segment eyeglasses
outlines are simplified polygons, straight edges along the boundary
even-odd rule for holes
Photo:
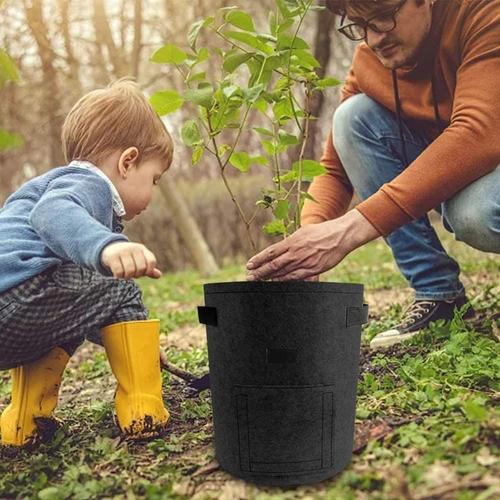
[[[352,40],[355,41],[365,40],[367,36],[367,30],[368,28],[377,33],[386,33],[395,29],[396,25],[396,15],[406,2],[408,0],[402,0],[396,7],[388,11],[379,14],[361,23],[352,23],[339,27],[338,31]],[[346,15],[344,15],[341,21],[341,25],[344,21]]]

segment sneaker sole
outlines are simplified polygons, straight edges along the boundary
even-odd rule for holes
[[[419,334],[419,330],[414,332],[411,332],[403,334],[399,334],[382,337],[376,337],[371,341],[369,345],[372,350],[383,347],[389,347],[393,345],[401,343]]]

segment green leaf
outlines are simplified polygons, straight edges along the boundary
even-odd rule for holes
[[[218,148],[218,153],[220,157],[224,156],[224,155],[227,151],[231,150],[231,146],[230,146],[227,144],[221,144]]]
[[[478,422],[484,421],[487,416],[487,411],[484,405],[484,400],[479,400],[467,399],[463,404],[463,409],[466,416],[469,421]]]
[[[204,70],[203,72],[199,72],[191,75],[186,81],[188,83],[190,83],[198,81],[202,81],[206,79],[206,73]]]
[[[202,137],[199,130],[197,123],[193,120],[187,120],[184,124],[181,130],[181,137],[183,141],[187,146],[192,147],[198,145],[202,142]]]
[[[261,140],[261,143],[265,151],[271,156],[273,156],[276,152],[276,147],[273,142],[265,140]]]
[[[284,130],[280,130],[279,133],[279,138],[280,144],[288,146],[289,145],[295,145],[299,143],[299,140],[297,136],[290,134],[286,133]]]
[[[273,212],[275,216],[279,219],[286,219],[288,216],[289,207],[289,203],[288,200],[279,200],[276,207]]]
[[[199,163],[203,155],[204,150],[204,146],[203,145],[199,145],[199,146],[194,147],[192,154],[192,162],[193,166],[194,166]]]
[[[11,81],[17,82],[19,80],[19,76],[17,68],[13,61],[7,53],[2,49],[0,49],[0,89],[4,86],[6,82]]]
[[[322,66],[321,65],[318,60],[307,50],[294,50],[292,54],[292,59],[297,62],[301,66],[311,69]]]
[[[159,91],[154,93],[150,98],[150,102],[152,106],[155,110],[160,116],[166,115],[175,111],[183,105],[184,101],[183,97],[179,95],[177,91],[171,90],[164,91]]]
[[[273,112],[276,119],[281,124],[292,117],[293,117],[293,111],[292,106],[289,99],[284,99],[273,106]]]
[[[268,103],[261,97],[254,102],[256,103],[253,103],[252,107],[256,109],[262,113],[266,113],[268,105]]]
[[[255,53],[238,53],[234,54],[234,53],[228,56],[224,59],[223,66],[224,70],[229,73],[233,73],[239,66],[247,61],[253,57]]]
[[[268,163],[268,159],[267,161],[266,157],[259,155],[260,156],[255,156],[250,158],[251,163],[253,164],[257,164],[263,166],[267,165]]]
[[[209,51],[207,48],[203,47],[198,51],[197,58],[197,62],[202,62],[208,59],[210,54],[209,55]]]
[[[276,17],[276,13],[272,10],[270,10],[268,17],[269,26],[270,32],[274,35],[278,34],[277,33],[278,26]]]
[[[260,40],[254,35],[250,33],[246,32],[232,31],[225,31],[224,34],[229,38],[236,41],[241,42],[258,50],[264,53],[269,55],[273,52],[272,48]]]
[[[294,19],[288,19],[284,21],[278,26],[278,27],[276,35],[281,35],[279,34],[285,33],[292,27],[294,23]]]
[[[37,497],[41,500],[59,500],[65,497],[65,495],[60,490],[60,489],[54,486],[50,486],[38,491]]]
[[[301,197],[304,199],[307,199],[313,202],[318,203],[319,203],[314,197],[307,192],[302,191],[301,193]]]
[[[260,127],[254,127],[253,129],[261,135],[273,138],[274,137],[274,133],[270,130]]]
[[[336,78],[328,77],[329,78],[321,79],[315,82],[315,87],[318,89],[324,89],[328,87],[333,87],[342,84],[342,82]]]
[[[262,77],[260,78],[258,83],[267,83],[270,79],[272,75],[272,71],[278,68],[282,65],[283,61],[280,56],[270,56],[265,59],[264,63],[264,67],[262,70]],[[263,75],[268,75],[266,77]]]
[[[259,84],[245,90],[244,93],[244,98],[247,103],[253,103],[259,98],[261,94],[264,89],[264,85],[263,84]]]
[[[234,85],[230,85],[228,86],[223,88],[222,91],[224,96],[229,99],[239,91],[240,89],[238,86]]]
[[[284,0],[277,0],[277,4],[282,16],[285,18],[288,18],[293,17]]]
[[[233,152],[229,159],[229,163],[236,168],[242,172],[248,172],[251,162],[248,153],[244,152],[240,152],[236,153]]]
[[[167,44],[154,52],[150,59],[153,62],[163,64],[180,64],[184,62],[187,58],[187,54],[183,50],[176,46],[172,44]]]
[[[24,144],[24,139],[20,135],[6,131],[7,130],[0,129],[0,151],[9,149],[21,146]]]
[[[196,51],[196,43],[201,29],[208,26],[214,22],[215,18],[211,16],[201,20],[200,20],[192,24],[189,30],[188,35],[188,42],[193,51]]]
[[[264,231],[268,234],[273,235],[279,235],[286,234],[286,228],[284,222],[280,219],[276,219],[278,220],[274,220],[263,226]]]
[[[237,10],[232,10],[226,13],[224,17],[225,21],[243,30],[248,31],[255,32],[255,28],[253,20],[251,16],[247,13],[241,10],[235,9]]]
[[[323,174],[327,171],[325,167],[318,162],[313,160],[302,160],[302,178],[312,178]],[[298,173],[300,165],[300,161],[296,161],[292,166],[292,169]]]
[[[295,49],[293,50],[302,49],[309,49],[309,44],[303,39],[299,37],[293,37],[286,33],[281,33],[278,37],[276,49],[280,51],[282,50]]]
[[[311,181],[315,177],[323,174],[326,172],[326,168],[318,162],[311,160],[302,160],[302,180]],[[292,169],[281,176],[281,182],[289,182],[294,181],[299,179],[299,171],[300,161],[295,161],[292,166]]]
[[[213,90],[211,86],[207,85],[197,89],[192,89],[188,90],[185,94],[185,99],[208,109],[212,106]]]

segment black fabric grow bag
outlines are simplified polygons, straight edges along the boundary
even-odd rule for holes
[[[350,462],[353,442],[357,377],[358,373],[361,324],[366,322],[368,309],[363,303],[363,285],[320,282],[291,281],[285,282],[241,282],[204,284],[205,306],[197,308],[200,322],[206,324],[213,412],[216,457],[222,468],[234,475],[254,483],[284,486],[318,482],[339,472]]]

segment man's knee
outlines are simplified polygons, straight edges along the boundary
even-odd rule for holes
[[[339,154],[347,150],[355,145],[356,139],[371,132],[366,124],[373,124],[380,115],[382,106],[365,94],[357,94],[344,101],[336,110],[333,117],[333,137],[336,150]]]
[[[481,199],[476,199],[471,203],[461,203],[462,199],[455,197],[445,203],[445,216],[455,235],[456,239],[465,243],[479,250],[486,252],[500,253],[500,204],[491,198]]]

